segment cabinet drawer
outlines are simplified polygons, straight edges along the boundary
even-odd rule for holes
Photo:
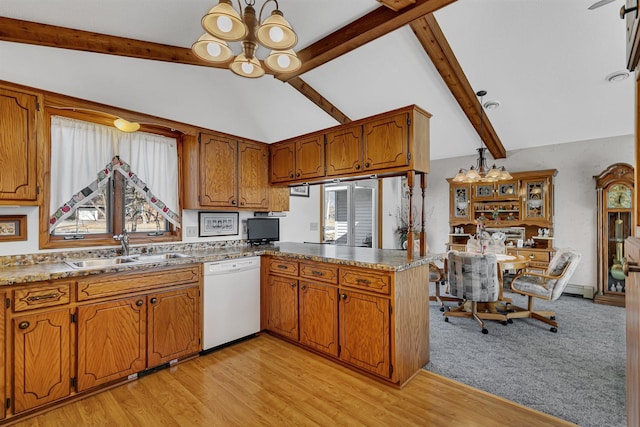
[[[549,252],[528,251],[524,250],[519,250],[517,254],[523,256],[531,262],[546,263],[550,262]]]
[[[300,263],[300,276],[311,279],[316,280],[322,281],[334,284],[338,284],[338,268],[335,266],[325,264],[315,263]]]
[[[70,304],[71,286],[72,282],[63,282],[61,283],[51,284],[44,286],[27,287],[13,290],[13,302],[14,312],[18,312],[32,309]]]
[[[126,273],[95,276],[78,282],[77,297],[77,301],[82,301],[115,295],[140,291],[165,286],[169,286],[195,282],[199,282],[201,265],[193,265],[185,268],[170,268],[146,272]]]
[[[340,286],[350,287],[386,294],[390,294],[392,280],[391,273],[381,271],[377,271],[365,269],[347,268],[340,268]]]
[[[279,274],[289,275],[294,276],[298,276],[299,272],[299,267],[297,261],[290,260],[284,259],[276,258],[272,259],[269,265],[269,269],[270,273]]]

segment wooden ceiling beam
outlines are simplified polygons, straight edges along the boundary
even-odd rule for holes
[[[416,2],[416,0],[377,0],[378,2],[391,9],[395,11],[398,11]]]
[[[472,125],[478,133],[484,144],[495,159],[506,158],[506,151],[486,114],[482,114],[482,133],[480,124],[481,118],[480,112],[482,108],[476,95],[434,16],[430,14],[413,21],[410,25],[413,31],[448,87]]]
[[[286,82],[290,85],[336,120],[340,123],[343,124],[353,121],[348,117],[335,106],[314,89],[305,82],[299,77],[293,77]]]
[[[16,19],[0,17],[0,40],[5,41],[81,51],[176,63],[217,68],[228,68],[228,62],[218,64],[206,62],[198,58],[191,49],[109,35]]]
[[[417,0],[414,4],[406,7],[397,13],[384,5],[367,14],[298,52],[297,55],[302,62],[302,68],[292,73],[276,75],[278,79],[285,81],[309,71],[342,55],[352,51],[365,44],[400,28],[425,15],[431,13],[456,1],[457,0]]]

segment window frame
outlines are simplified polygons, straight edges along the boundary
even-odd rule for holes
[[[51,134],[51,119],[53,115],[62,116],[108,126],[113,126],[114,115],[95,111],[90,111],[82,108],[45,106],[44,113],[43,135],[41,136],[44,142],[42,151],[43,177],[42,202],[40,208],[40,216],[39,245],[41,249],[64,248],[76,248],[102,246],[120,246],[120,242],[116,241],[113,237],[121,233],[124,226],[124,219],[119,217],[124,208],[119,200],[114,200],[113,233],[88,234],[79,239],[69,239],[65,240],[64,236],[55,236],[50,234],[49,227],[50,208]],[[183,180],[182,159],[183,133],[177,130],[167,128],[163,126],[142,124],[140,131],[176,138],[177,144],[178,182],[178,211],[182,216],[183,196],[182,186]],[[171,224],[169,231],[160,236],[150,236],[144,232],[130,233],[130,244],[149,244],[182,241],[182,228]]]

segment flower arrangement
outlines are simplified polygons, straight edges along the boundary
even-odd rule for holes
[[[409,211],[407,206],[402,208],[398,208],[396,215],[398,226],[394,232],[399,236],[400,247],[405,248],[405,245],[409,231],[409,227],[408,223]],[[417,233],[420,229],[421,224],[417,218],[417,214],[414,208],[413,217],[414,221],[413,226],[413,233]]]

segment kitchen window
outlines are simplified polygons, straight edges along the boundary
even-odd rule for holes
[[[378,247],[377,225],[378,219],[378,180],[361,180],[357,181],[335,184],[323,184],[323,227],[322,242],[350,246]]]
[[[56,247],[118,244],[112,237],[125,230],[130,234],[132,242],[142,243],[148,242],[178,240],[180,223],[179,189],[179,135],[163,135],[140,131],[131,133],[123,132],[111,126],[59,115],[50,115],[50,182],[48,196],[47,241],[41,247]]]

